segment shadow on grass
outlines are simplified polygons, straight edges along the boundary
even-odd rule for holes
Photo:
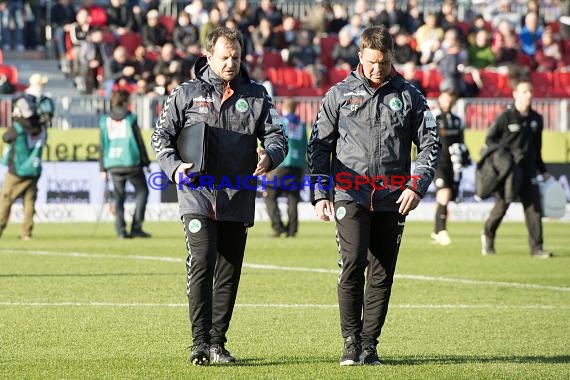
[[[565,355],[555,356],[525,355],[527,356],[459,356],[445,355],[447,356],[425,357],[405,357],[381,359],[383,364],[389,366],[409,366],[432,365],[452,365],[481,363],[488,364],[498,363],[539,364],[563,364],[570,363],[570,356]],[[278,366],[291,366],[307,364],[334,364],[338,365],[338,357],[323,357],[287,358],[281,360],[258,358],[239,358],[235,364],[227,365],[212,365],[220,368],[229,366],[234,367],[255,367]]]
[[[382,359],[382,362],[387,365],[403,365],[407,366],[432,364],[443,365],[468,364],[471,363],[509,363],[530,364],[534,363],[549,364],[561,364],[570,363],[570,355],[549,356],[533,355],[515,356],[517,355],[495,356],[460,356],[444,355],[446,356],[426,357],[406,357]]]
[[[143,276],[180,276],[180,273],[172,272],[174,273],[67,273],[55,274],[45,273],[47,274],[39,273],[31,273],[27,274],[25,273],[15,274],[0,274],[0,278],[21,278],[52,277],[113,277],[134,276],[138,277]]]

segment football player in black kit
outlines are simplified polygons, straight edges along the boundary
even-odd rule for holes
[[[440,161],[434,177],[434,183],[436,187],[436,196],[437,206],[436,210],[434,231],[431,236],[435,243],[445,246],[452,243],[447,230],[447,207],[449,202],[457,199],[459,191],[459,185],[462,173],[462,169],[470,164],[469,154],[464,142],[464,130],[465,126],[463,122],[457,115],[453,114],[451,110],[454,105],[456,100],[456,95],[450,90],[442,92],[438,98],[439,108],[439,113],[435,117],[439,130],[440,139],[442,146]]]

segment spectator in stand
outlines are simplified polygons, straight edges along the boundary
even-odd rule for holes
[[[190,2],[190,4],[185,7],[184,11],[190,15],[192,24],[196,26],[199,30],[202,25],[208,22],[209,13],[204,7],[202,0],[195,0]]]
[[[412,38],[405,29],[401,29],[396,35],[394,39],[395,44],[394,47],[394,63],[397,65],[401,65],[409,61],[418,62],[419,59],[417,51],[412,48],[410,44]]]
[[[182,59],[176,55],[176,51],[173,44],[167,42],[162,48],[158,59],[154,67],[153,73],[158,83],[158,77],[161,76],[165,78],[165,83],[169,82],[176,78],[180,81],[182,74]]]
[[[502,20],[499,24],[493,36],[492,49],[495,56],[495,62],[496,66],[507,66],[516,64],[519,52],[518,39],[513,30],[511,23],[507,20]]]
[[[191,18],[189,14],[183,11],[178,14],[177,24],[174,29],[173,34],[173,42],[177,50],[182,52],[186,51],[187,47],[194,44],[199,43],[199,31],[197,27],[191,23]]]
[[[166,29],[159,21],[159,14],[158,10],[152,9],[147,13],[147,24],[143,26],[142,32],[143,44],[148,51],[159,51],[164,44],[168,42],[168,33]]]
[[[132,62],[136,70],[135,78],[137,81],[142,80],[150,82],[153,81],[153,75],[152,73],[155,63],[147,57],[146,48],[140,44],[135,50]]]
[[[451,28],[456,26],[457,22],[455,3],[454,0],[444,0],[441,6],[441,10],[437,15],[437,25],[445,31]],[[466,36],[461,35],[462,38]]]
[[[352,37],[353,42],[358,45],[360,40],[360,36],[365,28],[363,21],[362,15],[356,12],[350,19],[350,23],[344,26],[341,31],[345,30],[349,32]]]
[[[565,64],[562,58],[562,50],[560,44],[555,39],[552,29],[548,27],[546,27],[543,33],[536,52],[535,59],[538,65],[537,71],[544,72],[551,72],[559,68],[563,68]]]
[[[232,17],[236,20],[239,26],[240,31],[245,34],[243,36],[244,40],[246,40],[250,37],[249,27],[253,25],[254,15],[253,9],[250,5],[248,0],[236,0],[232,13]]]
[[[82,44],[86,42],[87,38],[87,34],[90,28],[90,18],[88,10],[81,8],[76,15],[76,22],[69,28],[70,38],[72,45],[73,55],[73,60],[71,63],[71,70],[70,75],[74,76],[78,75],[79,71],[79,57]]]
[[[476,15],[469,30],[467,37],[467,43],[470,45],[474,45],[477,32],[481,30],[485,30],[488,32],[492,32],[487,28],[487,24],[483,16],[484,15],[479,14],[477,15]]]
[[[92,94],[95,89],[99,88],[100,85],[98,76],[105,66],[110,58],[109,48],[103,41],[103,34],[100,28],[90,28],[87,35],[87,40],[81,46],[79,56],[79,73],[76,79],[77,90],[84,94]]]
[[[537,16],[537,23],[540,27],[544,28],[548,24],[546,24],[544,19],[541,15],[539,6],[539,2],[536,0],[528,0],[527,4],[526,11],[520,18],[520,24],[519,24],[521,28],[525,26],[525,22],[526,14],[531,13],[535,13]]]
[[[353,38],[348,30],[341,30],[338,35],[339,40],[337,46],[336,44],[331,55],[335,65],[335,68],[344,70],[351,71],[357,66],[359,62],[358,53],[360,49],[353,41]]]
[[[461,97],[466,96],[467,86],[463,77],[464,75],[463,71],[467,63],[468,56],[467,52],[461,44],[458,32],[454,27],[446,31],[441,45],[441,49],[437,51],[434,57],[434,61],[437,65],[437,68],[442,77],[441,88],[445,87]]]
[[[403,78],[411,84],[421,92],[425,96],[427,91],[422,87],[421,83],[417,78],[417,67],[415,61],[408,61],[402,65],[400,70]]]
[[[363,27],[372,26],[372,20],[376,17],[377,13],[372,9],[370,9],[369,5],[367,0],[356,0],[354,4],[353,15],[356,14],[360,15],[361,19],[360,22]],[[363,30],[360,30],[359,37],[360,35]],[[359,41],[355,41],[355,43],[359,44]]]
[[[209,11],[209,17],[208,21],[200,26],[199,31],[200,44],[204,49],[206,40],[207,35],[213,30],[221,25],[221,17],[220,12],[217,7],[213,6]]]
[[[397,8],[397,2],[394,0],[386,0],[385,9],[381,11],[378,15],[374,20],[374,25],[384,25],[391,35],[395,35],[402,29],[407,29],[407,20],[406,14]]]
[[[406,28],[409,33],[413,35],[417,30],[423,23],[424,18],[423,14],[420,10],[419,5],[419,0],[409,0],[408,2],[406,16],[407,16],[406,21]]]
[[[291,66],[301,69],[311,74],[313,81],[313,85],[316,87],[320,87],[323,75],[323,69],[319,62],[319,55],[314,46],[310,37],[310,32],[306,30],[300,30],[297,35],[297,40],[296,44],[292,45],[289,51],[289,62]]]
[[[136,76],[137,72],[136,67],[136,63],[128,59],[128,53],[125,47],[119,45],[114,49],[112,58],[108,61],[107,70],[105,74],[105,94],[111,94],[113,90],[113,86],[121,81],[122,83],[121,87],[136,84]]]
[[[435,52],[440,48],[440,44],[443,38],[443,29],[437,26],[437,17],[435,13],[427,13],[425,19],[425,24],[419,27],[416,33],[417,51],[420,52],[420,62],[422,65],[432,63]]]
[[[348,24],[348,16],[346,6],[342,4],[336,3],[332,5],[333,18],[329,24],[328,33],[334,34],[338,34],[343,27]]]
[[[494,54],[490,45],[489,44],[489,37],[487,31],[484,29],[480,29],[476,34],[474,44],[471,44],[468,48],[468,59],[469,65],[479,69],[495,65],[495,59]]]
[[[6,52],[10,51],[13,47],[20,52],[25,51],[24,42],[24,0],[3,0],[2,3],[4,9],[2,13],[1,22],[0,26],[2,37],[3,51]],[[12,33],[14,38],[12,40]]]
[[[253,44],[254,50],[258,55],[262,56],[264,51],[274,50],[278,48],[277,36],[275,34],[271,25],[271,23],[268,19],[262,18],[259,23],[259,24],[253,31],[251,35],[252,40]]]
[[[128,4],[126,0],[110,0],[110,6],[106,9],[107,15],[107,23],[109,28],[116,37],[123,35],[134,30],[135,28],[135,20],[133,10]]]
[[[334,17],[332,9],[329,3],[327,2],[318,1],[315,6],[311,7],[304,17],[301,20],[306,29],[311,31],[314,36],[319,36],[327,31],[329,27],[328,24]]]
[[[159,4],[159,0],[138,0],[136,5],[133,6],[133,13],[135,20],[135,31],[141,33],[147,23],[147,16],[148,12],[154,9],[158,11]]]
[[[272,27],[276,27],[282,24],[282,18],[283,20],[282,12],[273,4],[272,0],[261,0],[258,7],[255,12],[254,16],[253,25],[257,27],[260,23],[261,19],[266,19],[270,22]]]
[[[71,70],[71,66],[66,56],[66,48],[65,31],[70,32],[74,24],[76,17],[76,13],[74,8],[71,4],[71,0],[58,0],[58,3],[53,6],[50,14],[54,45],[55,50],[55,54],[59,59],[60,68],[64,74],[70,74]]]
[[[536,52],[537,42],[541,39],[542,33],[542,29],[538,25],[538,18],[537,14],[530,12],[525,17],[525,24],[519,33],[519,37],[521,45],[521,51],[525,54],[533,57]]]
[[[218,10],[220,15],[220,23],[224,25],[225,21],[231,17],[231,12],[229,6],[229,2],[225,0],[218,0],[215,2],[215,6]]]
[[[192,69],[195,63],[199,57],[203,55],[202,50],[198,41],[196,43],[189,45],[186,50],[182,60],[181,76],[182,80],[188,80],[192,78]]]
[[[511,7],[511,3],[515,3],[511,0],[499,0],[495,1],[490,1],[483,11],[483,14],[486,20],[490,20],[495,28],[501,20],[507,20],[514,26],[518,25],[520,15]]]
[[[296,28],[296,21],[294,17],[290,16],[285,16],[283,20],[283,25],[276,33],[277,46],[279,50],[284,49],[289,49],[290,45],[295,43],[296,33],[297,33]]]

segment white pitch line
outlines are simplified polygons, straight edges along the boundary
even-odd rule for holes
[[[570,292],[570,287],[508,282],[484,280],[477,280],[447,277],[405,274],[396,274],[394,278],[421,281],[456,283],[468,285],[476,285],[493,286],[526,289],[532,289],[547,290],[565,292]],[[186,259],[171,257],[135,255],[99,254],[93,253],[71,252],[66,253],[38,250],[24,250],[0,249],[0,252],[23,254],[54,256],[92,258],[108,258],[121,259],[144,260],[167,262],[184,262]],[[334,269],[296,267],[262,264],[244,263],[242,268],[255,269],[272,270],[302,272],[319,273],[327,273],[338,274],[338,270]]]
[[[122,303],[100,302],[74,302],[70,301],[62,302],[30,302],[8,301],[0,301],[0,306],[13,307],[89,307],[103,308],[105,307],[114,308],[185,308],[189,305],[181,303]],[[570,306],[546,305],[526,305],[486,304],[397,304],[389,306],[392,308],[411,309],[463,309],[467,310],[480,309],[513,309],[517,310],[524,309],[536,309],[549,310],[570,309]],[[239,308],[263,308],[286,309],[302,309],[306,308],[317,309],[338,309],[338,305],[334,304],[236,304],[235,306]]]

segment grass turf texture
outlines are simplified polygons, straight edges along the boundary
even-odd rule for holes
[[[38,224],[32,241],[22,242],[17,239],[19,225],[9,225],[0,241],[0,378],[188,378],[192,379],[263,378],[315,379],[409,378],[461,378],[525,379],[568,378],[570,371],[570,326],[567,319],[570,308],[570,248],[567,224],[545,223],[546,247],[557,255],[549,261],[529,258],[526,231],[522,223],[504,223],[498,233],[496,258],[480,256],[479,223],[451,223],[452,244],[446,248],[429,244],[430,223],[407,222],[388,317],[378,352],[386,366],[340,368],[338,362],[342,350],[336,294],[336,251],[333,224],[305,222],[296,239],[271,239],[267,223],[259,223],[250,231],[243,275],[227,347],[241,362],[234,367],[194,367],[187,362],[190,335],[185,294],[184,249],[182,226],[176,223],[148,223],[146,227],[155,236],[151,239],[116,240],[111,224],[102,224],[93,237],[94,224]],[[319,268],[322,272],[285,270],[281,267]],[[259,268],[250,264],[276,265],[282,268]],[[511,283],[541,285],[537,287],[516,286]],[[419,280],[408,275],[429,276]],[[159,261],[157,257],[176,259]]]

